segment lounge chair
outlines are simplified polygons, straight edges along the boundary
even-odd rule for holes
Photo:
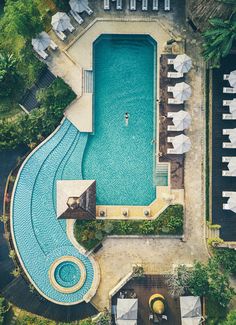
[[[236,116],[234,114],[228,113],[230,114],[223,114],[223,120],[235,120],[236,118]]]
[[[167,128],[168,131],[182,131],[182,129],[178,129],[175,125],[168,125]]]
[[[233,94],[236,93],[236,88],[228,87],[223,87],[223,93]]]
[[[142,0],[142,9],[143,11],[147,11],[148,9],[148,0]]]
[[[85,6],[85,11],[86,11],[88,15],[92,15],[93,14],[93,10],[87,6],[86,8]]]
[[[110,0],[104,0],[104,10],[110,10]]]
[[[230,197],[235,194],[235,192],[229,191],[222,191],[222,197]]]
[[[50,46],[52,50],[56,50],[58,48],[57,44],[53,41],[51,39],[50,45],[48,46]]]
[[[236,148],[236,145],[232,144],[234,143],[228,142],[223,142],[222,145],[223,148],[226,149],[232,149]]]
[[[48,55],[45,51],[41,50],[40,50],[35,51],[39,54],[38,55],[44,59],[45,59],[49,56]]]
[[[68,25],[68,29],[71,33],[72,32],[75,30],[75,27],[71,24]]]
[[[64,41],[66,39],[66,35],[62,32],[55,30],[54,31],[55,33],[60,40]]]
[[[168,78],[182,78],[183,77],[183,73],[179,72],[168,72],[167,75]]]
[[[131,11],[136,10],[136,0],[130,0],[130,10],[133,10]]]
[[[229,106],[231,102],[231,100],[223,100],[223,106]]]
[[[168,63],[167,61],[168,65],[173,65],[174,63],[174,58],[168,59]]]
[[[164,0],[164,10],[166,11],[170,11],[170,0]]]
[[[78,24],[82,24],[84,20],[83,19],[78,13],[72,10],[70,10],[70,13],[73,17],[78,23]]]
[[[183,101],[181,101],[175,98],[168,98],[168,104],[178,104],[176,105],[180,104],[183,104]]]
[[[228,170],[223,170],[222,172],[222,176],[235,177],[236,177],[236,173],[232,172],[231,172]]]
[[[174,148],[168,148],[167,150],[167,154],[178,154]]]
[[[232,131],[234,129],[223,129],[222,133],[224,134],[222,135],[229,135]]]
[[[118,10],[122,10],[122,0],[117,0],[116,3],[116,9]]]
[[[172,144],[172,140],[173,141],[175,137],[167,137],[167,142],[171,142]]]
[[[228,204],[223,204],[223,210],[230,210]]]
[[[223,80],[228,80],[229,78],[229,74],[224,74],[223,76]]]
[[[174,88],[174,86],[168,86],[167,89],[168,92],[173,92]]]
[[[232,157],[227,157],[223,156],[222,158],[222,162],[225,163],[231,162],[230,161]]]
[[[159,9],[159,0],[153,0],[153,4],[152,9],[154,11],[158,11]]]

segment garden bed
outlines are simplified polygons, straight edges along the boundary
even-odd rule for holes
[[[171,205],[154,220],[85,220],[78,220],[76,221],[74,230],[75,236],[78,242],[88,250],[92,249],[97,245],[106,237],[112,235],[129,235],[150,236],[171,234],[172,235],[183,235],[183,224],[184,214],[182,205]]]

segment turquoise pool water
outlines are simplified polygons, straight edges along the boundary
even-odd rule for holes
[[[94,90],[94,135],[89,135],[88,144],[86,148],[83,164],[83,175],[85,179],[96,179],[97,191],[97,204],[112,205],[149,205],[156,197],[153,174],[154,160],[154,145],[152,141],[155,137],[154,130],[155,112],[156,48],[156,44],[153,39],[145,35],[102,35],[94,44],[93,48]],[[129,112],[129,126],[125,126],[124,116],[125,112]]]
[[[75,263],[70,261],[66,261],[61,263],[56,267],[54,275],[55,279],[59,285],[63,286],[61,287],[69,288],[74,286],[79,282],[81,274],[80,269]]]

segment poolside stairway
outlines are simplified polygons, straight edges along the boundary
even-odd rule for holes
[[[220,238],[220,227],[221,226],[217,225],[208,224],[206,228],[206,238],[209,239],[215,239]]]
[[[91,70],[84,70],[83,73],[83,92],[86,93],[93,93],[93,71]]]
[[[168,186],[168,178],[169,164],[167,163],[157,163],[156,165],[156,169],[154,179],[155,185],[160,186]]]

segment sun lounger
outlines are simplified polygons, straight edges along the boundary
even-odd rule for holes
[[[130,0],[130,10],[133,10],[131,11],[136,10],[136,0]]]
[[[231,197],[231,196],[236,194],[236,192],[230,191],[222,191],[222,197]]]
[[[230,210],[228,204],[223,204],[223,210]]]
[[[223,135],[229,135],[232,131],[234,129],[223,129],[223,133],[222,131]]]
[[[175,98],[168,98],[168,104],[178,104],[176,105],[180,104],[183,104],[183,101],[181,101]]]
[[[228,87],[223,87],[223,93],[233,94],[236,93],[236,88]]]
[[[72,32],[75,30],[75,27],[71,24],[68,25],[68,29],[71,33]]]
[[[176,112],[167,112],[167,117],[169,118],[173,118],[174,116],[175,113],[176,115]]]
[[[222,172],[222,176],[235,177],[236,177],[236,173],[231,172],[228,170],[223,170]]]
[[[109,10],[110,8],[110,0],[104,0],[104,10]]]
[[[62,32],[61,32],[54,30],[55,33],[60,40],[64,41],[66,39],[66,35]]]
[[[117,0],[116,5],[116,9],[118,10],[122,10],[122,0]]]
[[[168,72],[167,75],[168,78],[182,78],[183,77],[183,73],[179,72]]]
[[[224,74],[223,76],[223,80],[228,80],[229,78],[229,74]]]
[[[142,0],[142,9],[143,11],[147,11],[148,9],[148,0]]]
[[[168,86],[167,91],[169,92],[173,92],[174,88],[174,86]]]
[[[170,59],[168,59],[168,65],[170,65],[174,64],[174,58]]]
[[[40,50],[35,51],[39,54],[38,55],[44,59],[45,59],[49,56],[48,55],[45,51],[41,50]]]
[[[167,142],[172,142],[174,139],[174,137],[167,137]]]
[[[166,11],[170,11],[170,0],[164,0],[164,10]]]
[[[232,157],[227,157],[223,156],[222,158],[222,162],[225,163],[231,162],[230,161]]]
[[[58,47],[58,46],[55,42],[51,40],[50,45],[48,46],[50,46],[52,50],[56,50]]]
[[[223,100],[223,106],[229,106],[231,102],[231,100]]]
[[[236,146],[230,142],[223,142],[222,147],[226,149],[232,149],[236,148]]]
[[[228,113],[230,114],[223,114],[223,120],[235,120],[236,118],[236,116],[234,114]]]
[[[154,11],[158,11],[159,9],[159,0],[153,0],[153,4],[152,9]]]
[[[93,14],[93,10],[87,6],[85,9],[85,11],[86,11],[88,15],[92,15]]]
[[[174,148],[172,149],[173,148],[168,148],[167,150],[167,154],[178,154]]]
[[[168,125],[167,128],[168,131],[181,131],[183,130],[179,129],[174,125]]]
[[[83,19],[79,14],[72,10],[70,10],[70,13],[73,17],[78,23],[78,24],[82,24],[84,20]]]

